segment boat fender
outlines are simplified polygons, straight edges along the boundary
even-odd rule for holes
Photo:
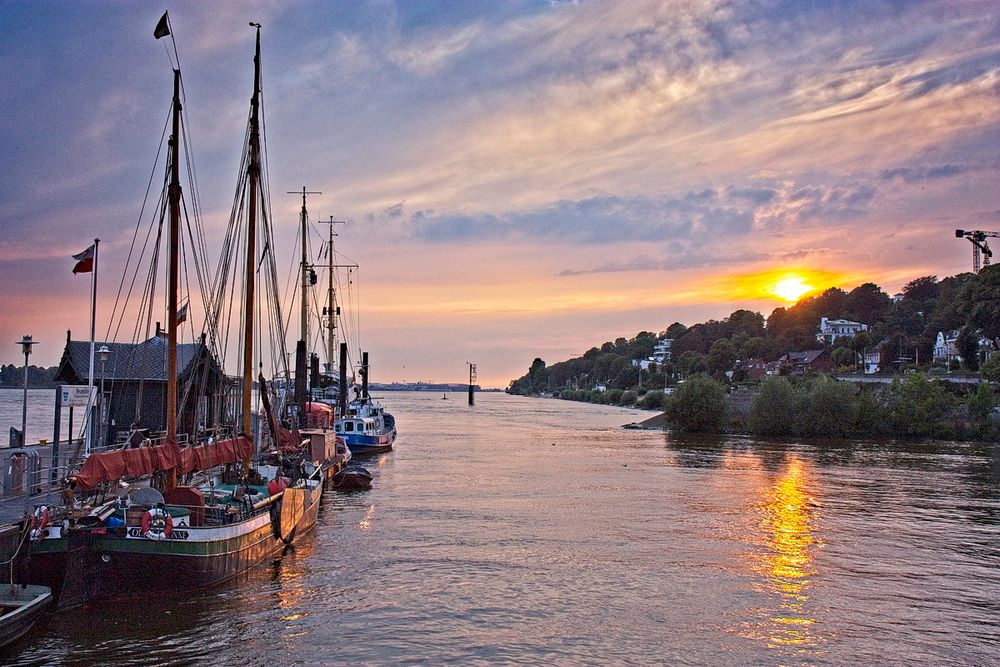
[[[46,536],[45,530],[50,522],[49,510],[47,506],[41,505],[36,508],[31,519],[31,527],[30,538],[33,540],[39,540]]]
[[[158,541],[169,538],[172,533],[173,524],[171,515],[163,509],[158,507],[154,507],[144,513],[141,520],[140,529],[140,533],[146,538]]]
[[[272,496],[277,494],[287,488],[287,483],[283,477],[278,476],[267,484],[268,493]]]

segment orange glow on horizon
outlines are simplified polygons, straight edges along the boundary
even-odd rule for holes
[[[851,275],[818,269],[782,268],[747,274],[737,274],[714,277],[699,283],[695,288],[683,295],[682,300],[686,302],[701,301],[720,302],[758,301],[765,300],[793,303],[806,296],[819,293],[830,287],[846,285],[852,282]]]
[[[805,282],[802,277],[795,275],[791,275],[782,278],[775,284],[772,290],[773,294],[789,302],[794,303],[798,301],[804,295],[815,290],[813,286]]]

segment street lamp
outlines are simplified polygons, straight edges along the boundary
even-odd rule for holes
[[[38,343],[33,341],[31,335],[24,335],[22,339],[19,343],[22,347],[22,351],[24,356],[24,379],[23,394],[22,417],[21,427],[20,446],[24,446],[25,442],[26,428],[27,404],[28,376],[28,359],[31,352],[31,346]]]
[[[110,349],[104,344],[96,351],[101,361],[101,373],[100,394],[101,398],[100,411],[101,418],[100,421],[100,433],[99,437],[100,447],[103,449],[106,444],[106,412],[104,383],[105,375],[105,365],[110,353]]]

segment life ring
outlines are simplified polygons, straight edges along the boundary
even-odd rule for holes
[[[172,533],[172,518],[168,512],[160,508],[152,508],[144,513],[141,520],[140,528],[140,532],[143,537],[157,541],[169,538]]]
[[[44,532],[50,522],[49,510],[47,506],[41,505],[36,508],[31,518],[31,525],[30,538],[33,540],[39,540],[46,535]]]

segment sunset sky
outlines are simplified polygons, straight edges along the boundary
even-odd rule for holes
[[[173,79],[164,40],[153,40],[152,29],[168,8],[181,63],[202,211],[214,254],[229,215],[251,88],[254,21],[261,23],[269,175],[282,272],[292,266],[299,200],[285,191],[309,188],[312,219],[345,218],[336,247],[359,266],[361,346],[372,354],[372,380],[461,382],[474,361],[483,386],[501,387],[526,372],[535,356],[553,364],[618,337],[726,316],[738,307],[769,313],[802,290],[875,282],[892,294],[914,277],[971,271],[971,248],[953,229],[1000,230],[1000,6],[995,2],[609,1],[409,2],[2,2],[0,6],[0,148],[0,361],[20,364],[18,339],[31,333],[38,342],[31,363],[56,364],[68,329],[84,340],[89,326],[89,279],[71,274],[73,254],[102,238],[98,331],[104,331],[168,110]]]

